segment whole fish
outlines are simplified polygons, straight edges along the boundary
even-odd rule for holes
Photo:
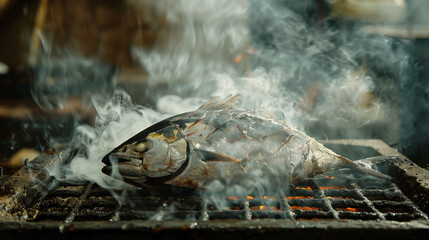
[[[359,165],[344,157],[337,154],[303,133],[271,118],[261,115],[256,111],[232,109],[233,105],[237,102],[239,95],[220,100],[212,99],[195,111],[185,113],[166,119],[151,126],[132,137],[116,148],[104,157],[103,161],[106,165],[103,169],[103,173],[110,174],[117,168],[123,181],[139,187],[152,186],[163,184],[191,188],[204,188],[214,180],[234,182],[264,181],[266,187],[287,182],[292,184],[309,177],[345,167],[356,169],[381,178],[390,179],[390,177],[370,168]]]

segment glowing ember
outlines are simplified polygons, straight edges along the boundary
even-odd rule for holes
[[[330,176],[332,177],[328,176],[325,175],[324,177],[327,179],[336,179],[338,177]]]
[[[314,199],[314,197],[312,196],[289,196],[285,198],[288,200],[295,199]]]
[[[254,200],[255,198],[251,196],[246,196],[246,199],[250,200]]]
[[[367,211],[363,208],[355,208],[347,207],[345,208],[334,208],[338,211],[342,211],[357,212],[365,212]]]
[[[353,199],[351,197],[347,197],[337,196],[326,196],[327,198],[340,199]]]
[[[239,197],[237,196],[228,196],[227,199],[230,200],[239,200]]]
[[[294,210],[299,210],[308,211],[313,210],[320,211],[321,209],[316,207],[300,206],[291,206],[291,209]]]
[[[279,199],[275,196],[263,196],[263,199],[269,199],[276,200]]]
[[[259,210],[262,211],[280,211],[282,210],[274,206],[261,206],[263,205],[259,206],[250,207],[250,210],[253,211]]]
[[[308,187],[295,187],[295,189],[301,189],[308,190],[312,190],[310,186],[306,186]]]

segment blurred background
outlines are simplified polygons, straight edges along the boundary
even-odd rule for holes
[[[93,104],[95,95],[110,98],[116,89],[122,89],[131,96],[134,103],[152,108],[159,112],[173,114],[182,112],[184,105],[197,106],[212,96],[239,93],[243,95],[241,107],[268,109],[269,114],[319,140],[332,139],[381,139],[421,166],[429,168],[429,20],[429,0],[272,0],[268,1],[246,0],[227,1],[109,0],[0,0],[0,7],[0,129],[0,166],[7,175],[42,153],[52,154],[59,146],[69,144],[78,125],[85,124],[94,126],[96,114]]]

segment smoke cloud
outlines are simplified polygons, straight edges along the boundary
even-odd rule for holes
[[[325,22],[323,29],[314,16],[293,8],[294,4],[288,5],[280,1],[211,1],[183,0],[171,2],[157,1],[157,7],[166,12],[166,23],[163,30],[176,32],[171,37],[159,42],[152,50],[134,46],[131,54],[149,74],[149,82],[145,89],[141,89],[141,93],[152,93],[148,97],[156,101],[156,110],[132,103],[130,95],[117,89],[111,99],[107,96],[95,96],[91,99],[97,112],[94,128],[84,125],[76,128],[73,140],[76,146],[84,146],[85,150],[79,153],[68,164],[52,166],[49,170],[52,175],[60,180],[71,182],[90,181],[108,189],[122,189],[125,185],[101,174],[102,157],[124,141],[152,124],[169,116],[196,109],[211,97],[223,97],[240,93],[241,97],[236,108],[259,109],[265,114],[319,138],[348,137],[356,138],[375,137],[384,139],[390,143],[397,141],[397,133],[390,131],[385,132],[376,130],[397,127],[398,119],[393,110],[399,106],[389,96],[395,93],[395,83],[389,79],[402,79],[408,66],[406,51],[402,44],[386,37],[372,35],[362,32],[355,26],[343,26],[331,27]],[[243,190],[246,186],[236,186],[225,191],[237,192]],[[220,182],[214,181],[211,187],[221,189]]]

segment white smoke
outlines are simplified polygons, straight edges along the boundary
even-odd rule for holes
[[[200,104],[212,97],[225,97],[229,95],[241,94],[239,108],[252,109],[264,109],[267,113],[296,127],[303,128],[299,120],[299,112],[293,109],[300,98],[293,92],[288,89],[288,82],[294,79],[285,77],[290,73],[289,69],[272,66],[268,68],[256,68],[249,72],[250,68],[251,38],[249,31],[249,4],[245,1],[205,1],[203,5],[198,1],[176,1],[172,5],[158,3],[158,7],[166,12],[167,19],[163,30],[174,32],[180,31],[180,34],[171,34],[171,38],[165,41],[160,41],[154,48],[149,50],[136,46],[133,50],[133,56],[149,73],[149,87],[155,98],[159,111],[179,113],[181,109],[178,105],[190,106],[186,110],[196,109]],[[168,97],[164,97],[165,93],[156,89],[166,82],[168,83]],[[171,93],[178,95],[184,100],[178,104],[178,97],[171,97]],[[189,105],[192,100],[195,104]],[[165,104],[169,99],[170,103]]]
[[[389,119],[389,112],[382,99],[373,95],[377,86],[373,78],[367,75],[362,59],[380,57],[380,65],[391,67],[391,63],[397,61],[397,56],[391,51],[392,43],[387,38],[370,36],[356,32],[343,32],[329,29],[319,30],[301,15],[274,1],[211,1],[183,0],[171,2],[160,1],[155,4],[166,13],[166,24],[163,30],[176,32],[168,38],[160,40],[152,50],[134,46],[132,53],[134,57],[149,74],[149,86],[141,91],[151,93],[150,97],[156,100],[156,110],[133,104],[130,97],[124,91],[116,91],[113,99],[93,98],[97,114],[94,128],[80,125],[76,130],[74,141],[76,145],[83,145],[86,149],[85,153],[79,154],[66,165],[52,167],[49,172],[60,180],[71,182],[90,181],[108,189],[117,189],[126,186],[103,175],[101,159],[116,146],[152,124],[171,115],[194,110],[211,97],[233,95],[239,93],[241,97],[237,107],[247,109],[262,109],[264,113],[284,122],[290,126],[302,129],[316,120],[334,129],[360,128],[374,123],[379,124]],[[321,85],[309,110],[300,106],[311,88]],[[231,192],[237,191],[240,186],[234,186]],[[222,188],[217,181],[212,186]],[[167,90],[158,90],[167,85]]]
[[[78,153],[72,158],[70,162],[65,161],[56,161],[55,165],[48,167],[48,172],[58,180],[77,184],[87,181],[94,182],[107,189],[124,189],[129,186],[102,173],[101,170],[104,165],[101,161],[103,157],[117,146],[138,132],[156,122],[168,116],[147,108],[133,104],[129,95],[121,90],[116,90],[111,100],[101,96],[94,96],[93,103],[97,112],[97,116],[95,120],[95,128],[87,125],[81,125],[76,128],[72,142]],[[116,177],[120,177],[116,171]]]
[[[167,38],[160,36],[157,43],[153,48],[148,50],[141,47],[135,46],[132,53],[137,61],[148,71],[151,83],[155,84],[159,81],[165,81],[169,83],[180,82],[190,82],[205,77],[214,72],[223,72],[233,76],[238,76],[242,74],[233,63],[234,57],[245,51],[248,43],[248,27],[246,21],[246,1],[229,1],[225,0],[217,1],[210,0],[203,3],[196,0],[182,1],[156,1],[158,8],[166,14],[166,25],[160,31],[168,32]]]

